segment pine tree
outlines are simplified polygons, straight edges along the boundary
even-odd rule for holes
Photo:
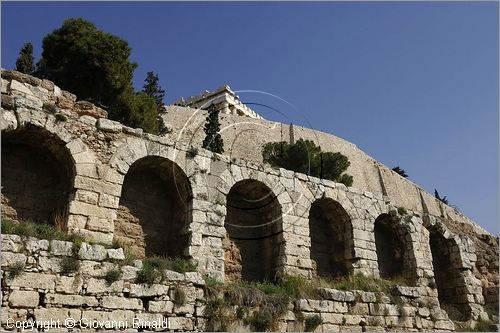
[[[408,175],[405,170],[399,167],[400,166],[395,166],[397,167],[392,168],[393,171],[397,173],[401,176],[405,178],[408,178]]]
[[[152,71],[148,72],[146,77],[144,86],[142,91],[155,99],[159,112],[162,112],[163,103],[164,95],[165,97],[165,92],[159,84],[159,76]]]
[[[206,136],[203,142],[203,147],[213,152],[218,153],[224,153],[223,144],[223,140],[219,132],[220,130],[219,113],[220,111],[215,109],[215,106],[211,105],[208,110],[208,113],[204,129]]]
[[[33,45],[29,42],[24,44],[24,45],[20,51],[19,56],[16,61],[16,70],[23,73],[27,74],[31,74],[33,73],[35,69],[34,62],[33,49]]]
[[[447,196],[441,197],[440,196],[437,190],[435,188],[434,195],[435,193],[435,198],[442,202],[443,203],[447,205],[448,205],[449,201],[448,203]]]

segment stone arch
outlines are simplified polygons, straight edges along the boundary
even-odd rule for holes
[[[381,278],[390,279],[400,278],[411,279],[414,277],[409,267],[411,263],[407,261],[409,251],[411,251],[411,246],[406,238],[400,219],[400,218],[385,213],[378,216],[374,224],[374,232],[378,266]]]
[[[3,132],[1,145],[2,153],[2,172],[1,176],[2,186],[2,216],[19,221],[29,221],[54,225],[61,229],[67,229],[68,203],[74,198],[74,181],[76,172],[71,153],[66,144],[58,135],[43,128],[28,123],[24,126],[12,131]]]
[[[282,208],[277,197],[270,188],[260,181],[248,179],[239,181],[233,185],[227,195],[227,213],[224,223],[226,230],[226,236],[223,241],[225,268],[225,276],[230,280],[241,280],[254,281],[275,280],[277,273],[279,261],[282,254],[283,236]]]
[[[159,156],[145,156],[135,161],[130,167],[124,178],[117,216],[114,225],[114,238],[130,245],[135,253],[142,257],[149,255],[159,255],[173,257],[181,257],[186,255],[189,237],[188,228],[191,222],[192,194],[190,183],[186,175],[178,165],[170,160]]]
[[[462,321],[469,319],[471,311],[469,305],[467,284],[461,268],[460,246],[455,237],[441,224],[436,224],[428,227],[429,233],[429,242],[432,258],[432,265],[434,273],[434,279],[440,305],[448,314],[451,319]]]
[[[315,264],[315,273],[319,276],[327,277],[338,276],[344,276],[351,272],[351,266],[349,260],[353,254],[353,244],[351,218],[343,207],[338,202],[328,198],[314,200],[310,208],[309,215],[309,226],[311,242],[310,253],[311,259]]]

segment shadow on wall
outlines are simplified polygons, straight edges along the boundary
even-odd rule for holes
[[[64,143],[49,132],[44,129],[29,125],[24,128],[9,132],[2,133],[2,142],[1,146],[2,154],[1,168],[2,196],[2,216],[15,220],[51,224],[65,230],[67,223],[67,209],[68,203],[74,195],[74,182],[75,172],[71,156]]]
[[[117,217],[115,224],[115,239],[130,246],[134,253],[141,258],[147,256],[158,255],[172,257],[184,257],[188,244],[187,228],[190,221],[192,194],[189,182],[183,171],[173,162],[162,157],[149,156],[138,160],[132,164],[124,179]]]
[[[282,214],[281,207],[275,195],[265,184],[255,180],[243,180],[233,186],[227,196],[227,213],[225,221],[226,237],[223,242],[225,262],[225,274],[227,279],[231,281],[239,280],[254,281],[274,281],[277,273],[278,261],[280,257],[283,242],[282,231]]]

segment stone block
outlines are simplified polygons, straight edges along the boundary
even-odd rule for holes
[[[121,309],[140,310],[144,307],[141,300],[136,298],[127,298],[115,296],[103,296],[101,302],[101,306],[105,308],[114,309]]]
[[[1,247],[2,252],[19,252],[22,248],[22,241],[20,236],[11,234],[2,234],[1,236],[0,234],[1,243],[2,249]]]
[[[6,131],[13,130],[17,128],[17,119],[13,111],[10,111],[3,109],[8,107],[5,105],[3,95],[2,97],[2,108],[3,108],[0,115],[0,128],[2,131]]]
[[[53,272],[58,273],[62,271],[61,266],[61,262],[62,258],[58,257],[52,257],[41,256],[38,260],[38,265],[41,271],[46,272]]]
[[[55,288],[56,292],[67,294],[79,294],[82,288],[83,282],[81,277],[73,277],[59,276],[56,281]]]
[[[39,273],[26,272],[20,275],[19,275],[12,279],[8,278],[5,281],[8,286],[15,287],[19,287],[37,289],[41,289],[54,290],[55,286],[55,281],[56,277],[55,275]]]
[[[97,127],[98,129],[106,132],[117,133],[122,131],[122,129],[123,125],[121,123],[107,119],[103,118],[99,118],[97,121]]]
[[[85,283],[83,286],[85,288],[86,294],[94,294],[111,293],[122,292],[124,285],[123,280],[118,280],[110,284],[106,280],[102,279],[90,278]]]
[[[30,237],[25,243],[25,247],[28,252],[33,253],[37,252],[41,250],[46,251],[49,249],[49,241],[47,240],[40,240],[36,238]]]
[[[26,255],[22,254],[22,253],[2,252],[1,255],[1,266],[3,267],[7,267],[20,263],[25,264],[27,259]]]
[[[83,242],[78,253],[79,257],[84,260],[102,261],[102,260],[106,259],[107,255],[107,252],[105,247],[97,244],[91,245],[87,243]]]
[[[8,298],[9,306],[14,307],[33,308],[39,306],[39,293],[35,291],[29,291],[13,290],[10,294]]]
[[[125,280],[135,280],[137,276],[137,273],[140,269],[136,267],[125,265],[127,266],[122,266],[121,270],[122,272],[122,279]]]
[[[46,304],[61,305],[64,307],[94,307],[99,304],[96,298],[91,296],[72,295],[54,294],[46,294],[45,298]]]
[[[166,300],[167,301],[164,300],[160,301],[150,301],[148,305],[148,311],[153,312],[170,313],[168,314],[173,313],[174,304],[172,301]]]
[[[170,330],[177,330],[192,331],[194,327],[192,319],[184,317],[170,317],[168,321]]]
[[[72,318],[78,321],[81,319],[82,312],[78,309],[52,308],[42,308],[34,310],[34,319],[38,321],[46,321],[48,322],[52,320],[55,321],[59,320],[60,322],[64,322],[64,320],[68,318]]]
[[[342,324],[344,316],[342,314],[328,313],[321,313],[321,317],[323,321],[323,323],[330,324]]]
[[[69,242],[56,240],[52,240],[50,246],[50,252],[52,255],[59,256],[70,256],[72,255],[73,243]]]
[[[107,249],[107,256],[109,259],[118,260],[124,260],[125,258],[123,248],[119,248],[115,249]]]
[[[130,296],[133,297],[147,297],[154,296],[167,295],[168,293],[169,287],[165,285],[161,284],[154,284],[150,286],[143,284],[131,284],[130,287]]]

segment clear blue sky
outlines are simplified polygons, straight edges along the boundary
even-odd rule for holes
[[[24,3],[2,2],[1,65],[12,69],[23,42],[32,41],[38,59],[43,36],[61,25],[65,18],[82,17],[92,21],[101,29],[126,39],[132,48],[132,59],[139,64],[134,82],[139,89],[146,72],[152,70],[158,73],[167,92],[166,103],[229,83],[234,90],[253,89],[273,93],[296,105],[296,110],[277,100],[254,94],[240,94],[243,100],[271,104],[287,114],[286,118],[272,113],[267,109],[254,108],[269,119],[311,126],[347,139],[381,162],[391,167],[399,165],[409,173],[411,179],[432,193],[435,188],[468,215],[494,234],[498,234],[499,215],[498,210],[498,102],[498,3],[152,3]]]

